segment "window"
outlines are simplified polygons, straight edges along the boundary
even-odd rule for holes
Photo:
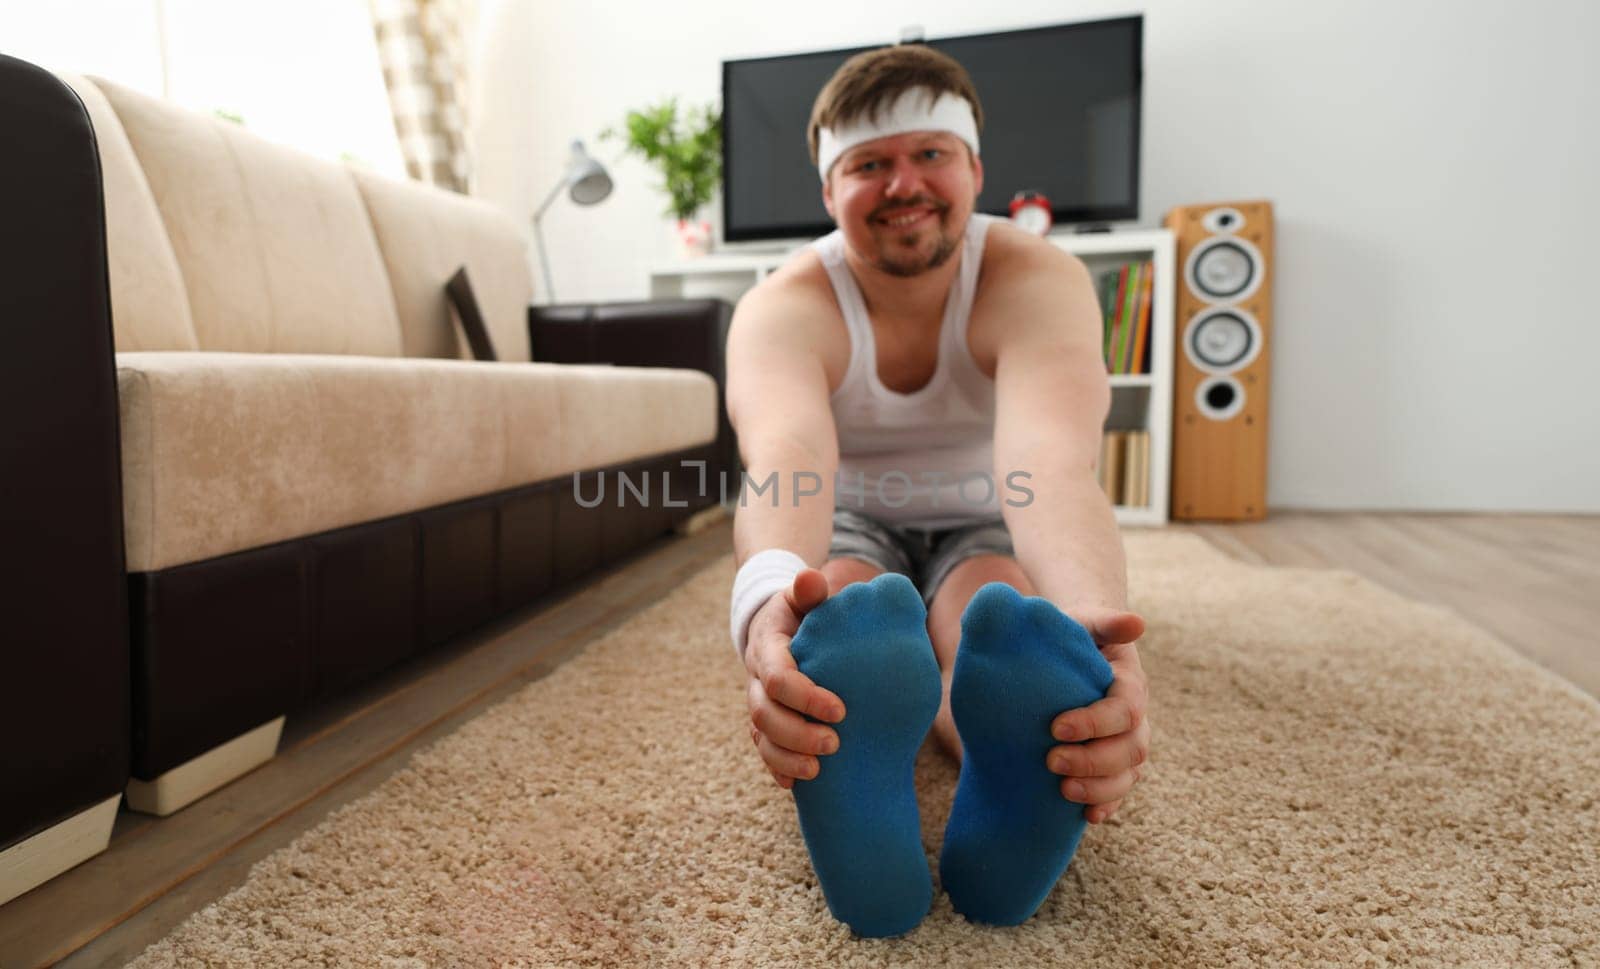
[[[231,115],[261,137],[331,160],[345,160],[393,177],[404,177],[405,170],[388,103],[366,0],[278,0],[246,3],[241,0],[149,0],[140,4],[115,0],[76,0],[55,4],[7,5],[0,13],[0,35],[7,38],[7,52],[50,68],[97,75],[198,111]]]

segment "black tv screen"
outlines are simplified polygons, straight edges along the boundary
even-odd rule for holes
[[[1051,202],[1055,224],[1138,219],[1139,124],[1142,71],[1142,16],[1107,20],[930,40],[925,43],[955,58],[971,75],[985,114],[979,141],[986,179],[976,210],[1006,216],[1012,196],[1024,189],[1042,192]],[[820,177],[809,157],[805,132],[815,98],[836,68],[867,47],[723,62],[723,223],[727,242],[821,236],[834,228],[821,200]]]

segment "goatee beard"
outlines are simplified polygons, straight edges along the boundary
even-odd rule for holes
[[[880,257],[875,268],[887,274],[902,278],[913,277],[939,267],[947,262],[956,249],[956,240],[952,239],[940,234],[938,246],[925,263],[919,261],[915,263],[898,263],[886,257]]]

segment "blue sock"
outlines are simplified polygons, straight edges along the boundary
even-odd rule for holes
[[[795,782],[792,789],[805,842],[830,911],[859,935],[870,937],[896,936],[914,928],[928,912],[932,898],[931,874],[922,841],[912,770],[918,751],[940,708],[942,689],[939,667],[926,631],[926,608],[907,577],[888,572],[867,583],[850,584],[805,616],[790,647],[799,670],[819,685],[836,693],[846,706],[845,720],[833,726],[840,740],[837,753],[820,757],[818,777]]]
[[[1041,597],[1024,597],[1006,583],[990,583],[977,590],[964,612],[951,690],[952,713],[963,747],[963,760],[940,860],[941,881],[955,908],[972,922],[1017,926],[1036,912],[1069,864],[1085,827],[1085,806],[1062,798],[1059,776],[1047,769],[1047,753],[1055,744],[1050,727],[1057,714],[1103,698],[1114,674],[1085,629]]]

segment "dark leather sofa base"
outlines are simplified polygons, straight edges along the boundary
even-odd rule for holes
[[[267,721],[361,682],[425,649],[433,648],[633,552],[718,497],[698,495],[699,470],[680,462],[715,460],[713,444],[581,474],[575,496],[572,476],[159,571],[130,574],[133,640],[133,777],[153,778]],[[651,487],[646,504],[627,491],[618,508],[618,473]],[[587,509],[576,498],[593,503],[605,475],[605,501]],[[663,473],[671,483],[665,501],[660,489]]]
[[[0,189],[0,409],[0,579],[5,667],[0,689],[0,850],[120,793],[128,778],[128,642],[123,557],[118,426],[101,180],[94,131],[79,97],[53,75],[31,64],[0,54],[0,127],[7,135]]]

